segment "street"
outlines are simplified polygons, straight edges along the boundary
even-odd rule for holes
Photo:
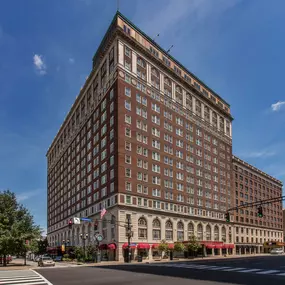
[[[70,268],[40,269],[36,270],[54,285],[87,284],[85,285],[98,284],[110,285],[117,284],[138,284],[142,285],[157,284],[171,284],[175,283],[192,285],[196,284],[201,285],[233,284],[252,285],[256,284],[261,285],[267,285],[271,283],[275,285],[284,284],[285,280],[285,256],[265,256],[263,257],[239,258],[234,259],[190,261],[161,263],[149,263],[151,264],[138,263],[115,265],[110,265]]]

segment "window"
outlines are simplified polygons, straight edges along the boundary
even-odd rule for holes
[[[131,137],[131,130],[129,128],[125,128],[125,136],[130,137]]]
[[[125,46],[125,54],[127,57],[131,57],[131,49]]]
[[[126,191],[131,191],[131,183],[130,182],[126,182]]]
[[[125,121],[126,123],[131,124],[131,116],[130,116],[126,114],[125,115]]]
[[[141,239],[147,239],[147,222],[145,218],[140,218],[138,221],[138,238]]]
[[[131,169],[127,168],[125,170],[125,176],[131,178]]]
[[[158,219],[154,219],[152,224],[153,230],[153,240],[160,240],[161,238],[161,225],[159,220]]]
[[[131,109],[131,102],[129,102],[125,100],[125,108],[130,111]]]
[[[125,155],[125,161],[127,164],[131,164],[131,156],[127,155]]]
[[[166,240],[173,240],[173,225],[171,221],[167,221],[165,225],[165,236]]]
[[[182,222],[178,222],[177,225],[177,240],[180,241],[184,241],[184,224]]]
[[[156,197],[160,197],[161,195],[161,191],[158,189],[153,189],[152,192],[152,196]]]

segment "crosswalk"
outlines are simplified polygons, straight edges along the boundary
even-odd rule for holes
[[[52,285],[52,283],[51,283],[38,273],[32,270],[8,270],[4,271],[0,271],[0,285]]]
[[[181,263],[160,263],[154,264],[156,263],[151,263],[147,265],[150,266],[166,267],[173,268],[181,268],[197,270],[221,271],[228,272],[249,273],[263,275],[270,275],[281,276],[285,277],[285,271],[272,269],[272,270],[267,269],[249,268],[235,267],[225,266],[221,266],[201,264]]]

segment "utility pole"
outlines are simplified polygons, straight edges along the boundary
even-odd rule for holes
[[[127,262],[130,263],[131,261],[131,253],[130,246],[132,233],[131,228],[132,227],[131,224],[131,220],[129,214],[127,217],[127,225],[126,227],[128,240],[127,255]]]

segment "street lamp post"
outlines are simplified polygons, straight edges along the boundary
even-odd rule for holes
[[[126,224],[127,222],[126,229],[128,241],[127,252],[127,258],[126,260],[128,263],[131,262],[131,241],[132,233],[131,228],[132,228],[130,216],[128,216],[127,219]]]
[[[86,258],[85,249],[85,242],[87,238],[88,240],[88,234],[87,233],[85,234],[80,234],[80,236],[83,242],[84,257],[84,260]]]
[[[67,249],[67,244],[68,246],[70,242],[68,238],[67,240],[63,240],[62,243],[64,245],[64,249],[65,253],[67,252],[66,247]]]

